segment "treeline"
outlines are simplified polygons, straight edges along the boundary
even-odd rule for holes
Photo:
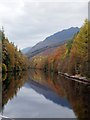
[[[1,40],[2,34],[1,30],[0,32],[0,73],[2,71],[2,67],[1,62],[2,64],[2,41]]]
[[[88,27],[90,23],[89,24],[88,20],[85,20],[85,22],[83,26],[81,27],[79,32],[74,36],[72,40],[68,40],[67,43],[66,43],[62,45],[56,49],[54,50],[53,54],[42,55],[38,55],[34,57],[30,60],[30,67],[33,68],[43,69],[45,71],[50,71],[59,72],[59,71],[64,73],[68,73],[70,75],[76,75],[83,76],[89,78],[90,78],[89,67],[90,62],[88,58],[89,48],[89,42],[90,40]]]
[[[15,96],[17,96],[17,93],[24,84],[28,79],[28,75],[27,71],[23,71],[25,72],[22,71],[20,72],[18,72],[14,74],[10,72],[6,74],[3,74],[2,79],[3,80],[2,85],[2,109],[6,103],[7,105],[7,102],[13,98]]]
[[[28,68],[29,62],[29,61],[26,56],[24,56],[20,50],[18,50],[17,46],[13,45],[15,44],[11,42],[11,44],[8,39],[9,38],[6,38],[4,33],[2,30],[2,71],[3,73],[8,72],[15,72],[25,70]]]
[[[29,76],[29,78],[38,83],[42,85],[46,85],[47,86],[60,96],[60,97],[67,98],[74,111],[76,116],[77,116],[78,120],[82,120],[83,117],[83,119],[84,120],[84,118],[89,118],[90,114],[90,101],[89,103],[90,99],[89,97],[90,89],[88,85],[88,88],[86,84],[79,83],[81,82],[76,82],[72,80],[68,80],[68,78],[66,78],[63,76],[59,75],[59,76],[55,73],[48,72],[44,72],[41,70],[31,70]]]

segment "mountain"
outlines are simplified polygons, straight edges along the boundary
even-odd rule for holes
[[[25,48],[21,50],[23,54],[25,54],[33,47],[29,47]]]
[[[70,109],[71,109],[71,108],[67,100],[64,98],[63,99],[59,96],[51,89],[47,86],[41,84],[35,81],[30,79],[26,84],[25,87],[29,87],[30,85],[30,88],[34,89],[36,92],[42,95],[47,99],[53,102],[62,106],[64,106]]]
[[[79,28],[77,27],[72,27],[68,29],[65,29],[54,34],[46,38],[45,40],[38,43],[27,52],[26,54],[29,58],[34,56],[38,54],[39,53],[40,53],[45,50],[49,48],[56,47],[64,43],[68,40],[72,39],[77,32],[79,32]]]
[[[73,39],[66,41],[65,44],[61,45],[58,46],[60,47],[55,48],[52,52],[52,49],[50,53],[49,49],[50,49],[49,47],[48,51],[46,50],[43,52],[42,52],[31,58],[30,59],[30,67],[33,68],[37,69],[41,69],[45,71],[53,71],[59,73],[66,73],[70,76],[72,76],[76,78],[76,77],[80,79],[82,79],[82,81],[88,79],[86,80],[90,80],[90,72],[88,68],[89,68],[88,66],[90,65],[90,61],[88,57],[90,52],[89,51],[90,49],[89,44],[90,40],[88,35],[88,25],[90,25],[90,22],[86,19],[83,25],[80,29],[78,33],[73,37]]]

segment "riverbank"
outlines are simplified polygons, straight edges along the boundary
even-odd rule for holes
[[[70,76],[70,75],[66,73],[59,72],[57,73],[66,77],[75,81],[84,82],[89,83],[90,85],[90,80],[85,77],[82,77],[78,75],[72,76]]]
[[[50,72],[48,73],[54,73],[59,75],[59,74],[65,77],[75,81],[82,82],[89,84],[90,84],[90,78],[83,77],[79,75],[69,75],[68,73],[64,73],[59,71],[52,70],[54,71],[51,70],[51,71],[46,70],[48,69],[36,68],[29,68],[30,71],[30,69],[35,70],[39,70],[45,72],[46,73]]]

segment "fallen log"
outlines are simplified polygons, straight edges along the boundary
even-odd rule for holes
[[[87,77],[82,77],[74,76],[70,76],[70,75],[66,73],[58,72],[58,74],[62,75],[73,80],[79,81],[82,82],[86,82],[90,84],[90,81],[85,78]]]

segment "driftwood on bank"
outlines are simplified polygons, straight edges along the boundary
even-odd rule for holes
[[[66,73],[58,72],[58,74],[62,75],[75,81],[77,81],[82,82],[90,84],[90,80],[88,80],[84,77],[72,76],[70,76],[70,75]]]

